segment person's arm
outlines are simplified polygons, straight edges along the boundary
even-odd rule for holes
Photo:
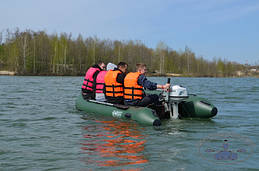
[[[170,86],[170,84],[168,83],[164,85],[157,85],[157,89],[161,89],[168,90]]]
[[[157,89],[164,89],[166,87],[163,85],[158,85],[157,83]]]
[[[170,84],[160,85],[154,82],[149,81],[144,75],[140,75],[138,79],[138,84],[144,87],[145,88],[149,89],[149,90],[164,89],[168,89],[170,86]]]
[[[124,84],[124,79],[126,75],[125,73],[119,73],[117,76],[116,81],[119,83]]]
[[[147,76],[141,75],[140,75],[138,79],[138,84],[142,86],[147,89],[152,90],[156,90],[157,88],[157,83],[149,81],[146,77]]]

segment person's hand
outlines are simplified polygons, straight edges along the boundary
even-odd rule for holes
[[[165,90],[169,90],[170,86],[170,84],[168,83],[164,85],[163,88]]]

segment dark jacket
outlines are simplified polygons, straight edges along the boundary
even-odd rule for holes
[[[118,74],[116,80],[118,83],[124,84],[124,80],[126,76],[126,73],[123,73],[120,69],[116,68],[115,67],[114,71],[119,70],[122,72]]]
[[[142,86],[147,89],[152,90],[156,90],[157,88],[157,83],[152,82],[147,79],[145,75],[140,75],[137,82],[140,86]]]

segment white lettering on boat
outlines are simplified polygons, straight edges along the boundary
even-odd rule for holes
[[[112,116],[116,118],[121,118],[122,117],[122,113],[124,112],[114,110],[112,113]]]

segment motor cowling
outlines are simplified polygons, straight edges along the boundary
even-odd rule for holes
[[[171,89],[170,92],[170,99],[171,97],[176,98],[184,98],[188,97],[188,94],[187,89],[178,85],[175,85],[170,88]]]
[[[173,85],[175,86],[171,86],[169,90],[169,92],[164,91],[163,94],[164,99],[167,101],[170,99],[171,100],[175,100],[179,99],[188,98],[188,94],[187,89],[178,85]]]

